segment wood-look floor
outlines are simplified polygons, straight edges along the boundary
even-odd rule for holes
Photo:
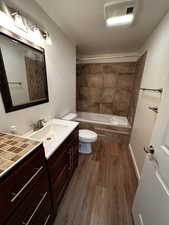
[[[137,181],[129,152],[127,146],[123,144],[116,144],[102,138],[100,138],[93,146],[93,154],[89,155],[80,155],[79,165],[72,179],[59,208],[58,213],[54,225],[133,225],[131,213],[131,208],[137,184]]]

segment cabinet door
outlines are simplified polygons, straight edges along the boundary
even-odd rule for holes
[[[61,171],[63,170],[66,165],[67,161],[67,153],[65,148],[63,147],[65,146],[60,146],[57,150],[48,160],[48,168],[51,181],[52,184],[54,184]]]

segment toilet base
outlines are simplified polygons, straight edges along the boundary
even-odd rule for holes
[[[79,152],[83,154],[88,154],[92,153],[92,148],[90,143],[84,143],[80,142],[79,147]]]

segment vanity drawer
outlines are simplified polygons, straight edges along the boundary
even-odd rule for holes
[[[42,146],[40,146],[25,159],[18,164],[17,167],[13,168],[4,180],[4,181],[0,183],[0,203],[1,201],[0,208],[0,225],[2,220],[3,223],[5,219],[6,220],[7,216],[11,214],[11,213],[31,189],[41,175],[42,175],[46,168],[45,167],[45,161],[44,150]]]
[[[20,204],[14,213],[10,218],[6,225],[46,225],[51,224],[53,218],[52,217],[52,211],[50,198],[49,193],[48,178],[46,174],[47,173],[43,174],[41,178],[33,190],[28,194],[24,200],[24,202]]]

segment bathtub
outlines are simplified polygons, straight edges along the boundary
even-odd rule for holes
[[[95,123],[99,124],[115,126],[120,127],[125,127],[130,128],[130,125],[127,118],[128,117],[120,116],[106,114],[102,114],[87,112],[78,112],[77,114],[76,121],[80,122]]]

